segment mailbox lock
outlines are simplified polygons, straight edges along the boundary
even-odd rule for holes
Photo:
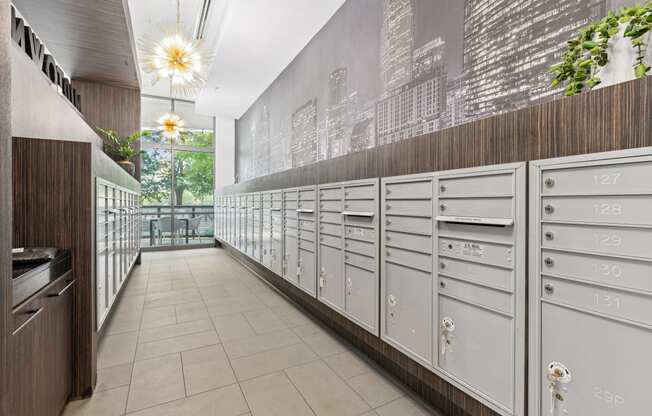
[[[441,185],[440,187],[440,191],[443,192],[445,192],[447,189],[445,185]]]
[[[390,236],[386,236],[386,241],[390,241],[391,239],[391,237]]]
[[[386,220],[386,224],[387,226],[391,225],[391,221],[390,220]]]
[[[447,210],[446,209],[446,206],[443,204],[440,205],[440,210],[443,211]]]
[[[390,189],[386,189],[386,195],[387,195],[391,194],[391,190]]]
[[[445,288],[446,287],[446,283],[444,281],[440,281],[439,285],[441,288]]]
[[[391,209],[391,205],[387,204],[386,206],[386,210],[390,210]]]
[[[386,253],[387,258],[388,257],[390,257],[390,253],[388,250]]]
[[[548,205],[545,206],[544,209],[547,214],[552,214],[554,212],[554,208],[553,206],[548,204]]]
[[[554,238],[554,233],[549,231],[545,233],[545,238],[548,240],[553,240]]]
[[[552,258],[548,257],[544,260],[545,265],[549,267],[552,267],[554,264],[554,260]]]
[[[554,292],[554,286],[551,284],[545,284],[544,287],[545,292],[548,294],[553,294]]]
[[[550,178],[546,178],[544,182],[544,185],[545,183],[546,187],[551,188],[555,185],[555,183],[554,179]]]
[[[441,262],[440,265],[440,269],[445,269],[446,267],[445,263]]]

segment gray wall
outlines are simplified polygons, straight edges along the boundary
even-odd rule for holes
[[[519,0],[458,0],[349,0],[340,9],[252,106],[236,124],[236,152],[238,181],[242,181],[420,135],[463,123],[558,97],[561,91],[550,89],[547,68],[559,59],[564,43],[580,26],[602,17],[609,9],[636,2],[632,0],[561,0],[541,1]]]

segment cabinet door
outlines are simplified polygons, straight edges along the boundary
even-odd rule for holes
[[[299,283],[300,287],[310,294],[316,297],[316,260],[314,251],[305,250],[300,248],[299,253]]]
[[[296,237],[286,233],[285,238],[285,260],[284,275],[285,279],[298,286],[298,272],[299,274],[298,265],[299,258],[298,245],[298,241]]]
[[[319,247],[319,299],[334,309],[344,311],[344,280],[343,257],[341,249],[336,248],[326,245],[321,244]]]
[[[48,368],[45,377],[49,379],[47,391],[47,397],[48,408],[52,409],[52,414],[58,416],[60,412],[65,406],[72,391],[72,348],[72,307],[74,283],[64,280],[49,293],[46,302],[48,303],[45,317],[47,324],[47,328],[45,338],[49,340],[46,353]],[[56,408],[60,411],[55,412]]]
[[[377,277],[376,273],[349,264],[345,264],[345,271],[346,297],[346,313],[368,330],[375,334],[377,330]]]
[[[108,276],[107,271],[108,249],[105,249],[97,254],[96,259],[96,308],[97,330],[101,327],[105,318],[108,302],[108,294],[107,290],[108,284],[107,278]]]

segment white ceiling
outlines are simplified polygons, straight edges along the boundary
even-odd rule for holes
[[[213,0],[203,49],[213,56],[206,85],[195,97],[185,97],[196,101],[196,110],[201,113],[236,118],[240,117],[327,22],[345,0]],[[136,43],[145,36],[156,38],[174,26],[176,7],[176,0],[128,0]],[[203,0],[181,0],[181,18],[187,35],[192,35]],[[163,81],[152,87],[150,75],[142,73],[142,93],[169,97],[169,84]]]

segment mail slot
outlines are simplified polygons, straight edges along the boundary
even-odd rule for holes
[[[563,276],[581,280],[587,283],[597,283],[643,291],[652,292],[652,263],[641,261],[623,259],[615,257],[588,255],[543,249],[541,257],[542,262],[541,269],[545,273]]]
[[[433,187],[431,179],[425,179],[420,181],[419,180],[404,182],[386,182],[384,185],[384,196],[386,200],[393,199],[431,199],[433,194],[432,187]]]
[[[440,295],[439,300],[439,313],[440,321],[448,317],[454,324],[454,331],[449,335],[450,344],[439,348],[439,367],[444,371],[471,386],[477,391],[483,393],[507,408],[511,408],[514,404],[515,375],[514,362],[513,319],[505,316],[473,305]],[[437,322],[438,332],[442,337],[442,325]]]
[[[353,266],[349,264],[345,264],[345,285],[346,289],[345,304],[345,308],[346,312],[365,327],[372,332],[377,332],[377,327],[376,323],[378,314],[377,311],[377,281],[375,273]]]
[[[320,244],[324,244],[333,247],[337,248],[341,248],[342,246],[342,238],[339,236],[333,236],[325,234],[320,234],[319,238],[320,242]]]
[[[337,187],[333,188],[320,188],[319,191],[319,199],[322,200],[341,200],[343,196],[341,187]]]
[[[371,242],[375,242],[377,238],[377,234],[376,229],[372,228],[359,227],[347,225],[345,227],[345,237],[349,238],[362,240]]]
[[[540,187],[542,195],[615,195],[638,194],[652,194],[652,183],[649,178],[652,171],[652,161],[642,161],[630,163],[613,163],[562,169],[550,169],[542,172]]]
[[[321,223],[321,221],[319,225],[320,235],[326,235],[337,236],[341,237],[342,236],[342,232],[343,230],[341,225],[338,225],[326,223]]]
[[[365,199],[370,199],[372,200],[377,198],[377,193],[375,185],[359,185],[355,186],[344,186],[344,196],[346,200]]]
[[[513,218],[513,200],[510,196],[509,198],[474,198],[442,199],[439,200],[438,215],[446,216],[463,217],[505,218]]]
[[[452,277],[472,283],[498,288],[509,292],[513,292],[514,286],[514,276],[512,270],[498,267],[449,258],[440,258],[437,266],[440,274]]]
[[[652,345],[652,331],[632,325],[626,325],[612,320],[547,303],[542,303],[541,356],[540,363],[535,367],[538,371],[539,399],[535,405],[539,415],[550,415],[552,406],[554,415],[621,416],[647,415],[652,407],[649,378],[652,373],[652,361],[650,357],[650,345]],[[569,383],[562,385],[562,400],[552,400],[548,377],[550,363],[559,363],[568,369],[572,377]]]
[[[447,197],[467,197],[490,196],[510,196],[514,194],[514,181],[512,172],[498,174],[486,174],[478,175],[460,176],[448,179],[444,177],[440,178],[438,184],[438,193],[440,198]]]
[[[433,213],[431,200],[392,200],[386,202],[384,209],[385,215],[419,216],[420,217],[432,217]]]
[[[575,306],[582,309],[596,312],[646,325],[652,326],[652,297],[646,295],[599,286],[549,277],[542,277],[542,298]]]
[[[481,241],[488,241],[507,244],[512,244],[515,237],[515,227],[507,226],[508,227],[477,224],[453,223],[454,222],[438,221],[437,225],[439,236],[460,239],[465,239]]]
[[[324,212],[329,211],[339,213],[341,213],[343,207],[343,203],[340,201],[333,200],[333,201],[326,200],[322,200],[319,204],[319,211],[323,213]]]
[[[370,271],[375,271],[377,267],[377,263],[375,258],[354,253],[349,251],[345,251],[344,259],[346,264],[350,264]]]
[[[384,226],[387,231],[397,231],[415,234],[431,235],[433,226],[431,218],[409,217],[386,215],[385,218],[385,222]]]
[[[377,223],[377,219],[375,215],[373,216],[363,216],[351,214],[349,215],[343,215],[344,220],[347,225],[358,225],[364,227],[375,227]]]
[[[389,231],[385,231],[385,242],[386,246],[402,248],[423,253],[427,253],[429,254],[433,252],[433,241],[430,236],[416,235],[397,232]]]
[[[343,207],[343,211],[348,212],[373,213],[378,211],[378,202],[375,200],[345,200]]]
[[[632,256],[646,258],[652,258],[652,244],[650,244],[650,230],[644,229],[617,227],[604,227],[585,225],[557,224],[542,224],[542,247],[550,248],[566,249],[572,251],[586,251],[604,254]],[[553,239],[546,238],[549,234]]]
[[[470,303],[474,305],[488,308],[513,316],[514,310],[514,303],[513,296],[509,293],[465,282],[461,280],[453,279],[440,275],[438,281],[439,289],[439,293],[451,297]]]
[[[319,299],[335,309],[340,310],[344,310],[344,276],[343,253],[338,249],[321,244],[319,247],[319,255],[320,259],[318,276],[320,281],[319,286]]]
[[[376,245],[372,243],[351,239],[345,239],[345,249],[350,252],[359,254],[371,257],[377,256],[377,252]]]
[[[633,225],[652,225],[652,195],[631,195],[629,196],[605,196],[595,197],[591,196],[575,197],[547,197],[542,199],[542,218],[547,221],[567,221],[593,223],[628,224]]]
[[[431,274],[389,263],[385,263],[384,275],[383,312],[383,339],[387,340],[407,354],[427,363],[432,363],[432,338],[433,334],[432,319],[432,278]]]
[[[512,246],[468,240],[456,240],[444,238],[439,238],[438,249],[439,254],[450,257],[491,265],[512,268],[514,263],[514,251]]]
[[[384,258],[388,261],[412,268],[414,268],[425,271],[430,272],[432,271],[432,265],[433,259],[431,254],[426,254],[395,248],[386,247],[385,249]]]
[[[342,222],[342,216],[340,212],[326,212],[322,210],[321,210],[319,214],[320,222],[323,222],[337,224],[341,224]]]

